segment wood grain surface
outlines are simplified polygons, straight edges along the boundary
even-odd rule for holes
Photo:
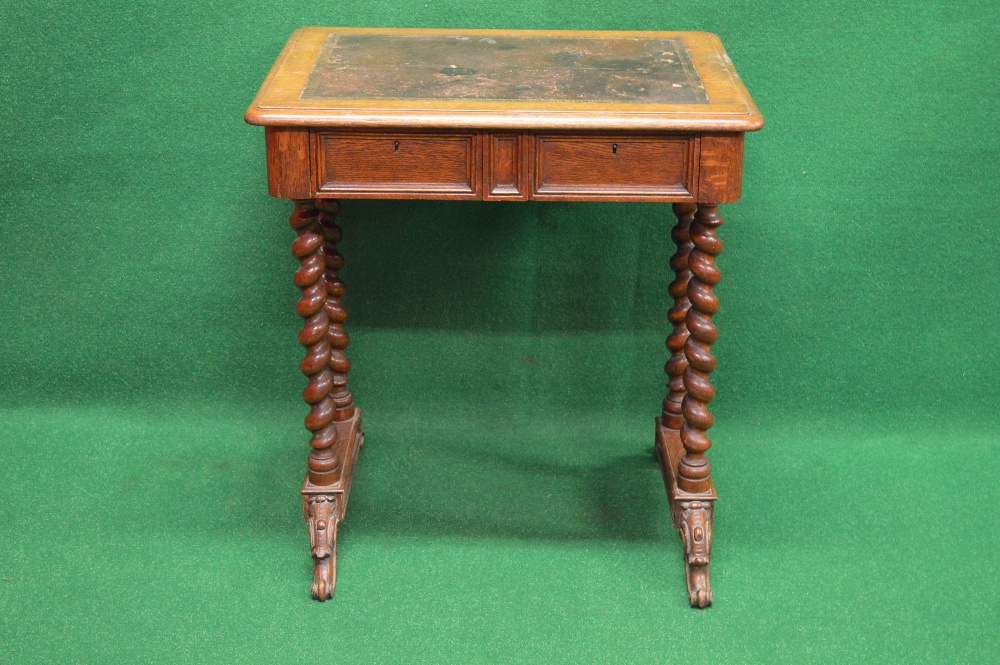
[[[535,144],[535,184],[533,199],[586,199],[616,197],[657,200],[668,198],[692,199],[694,139],[686,136],[644,136],[609,134],[594,135],[538,135]]]
[[[315,132],[317,162],[317,194],[335,194],[339,196],[449,198],[480,198],[479,177],[481,154],[478,134],[467,132],[433,133],[411,132],[331,132]]]

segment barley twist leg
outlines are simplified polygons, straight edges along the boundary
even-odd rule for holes
[[[350,339],[344,328],[347,313],[341,301],[345,293],[345,286],[338,273],[344,267],[344,258],[336,246],[342,240],[342,231],[335,221],[335,217],[339,210],[339,204],[334,200],[318,200],[316,204],[320,211],[319,222],[323,237],[323,252],[325,268],[323,279],[325,284],[326,300],[324,307],[329,323],[326,338],[331,350],[328,366],[333,375],[330,396],[334,404],[333,420],[339,422],[350,419],[355,412],[353,397],[348,387],[348,374],[352,365],[345,354]]]
[[[303,399],[311,408],[304,424],[312,433],[308,463],[309,479],[315,485],[329,485],[338,480],[341,464],[334,445],[336,438],[336,429],[331,425],[337,408],[331,395],[336,377],[330,367],[333,351],[329,340],[331,325],[326,306],[328,300],[325,280],[326,264],[323,249],[323,236],[319,222],[319,213],[311,202],[296,201],[296,207],[289,222],[299,235],[292,246],[292,253],[301,262],[293,281],[303,292],[296,308],[298,314],[306,320],[298,340],[306,349],[306,355],[301,364],[301,370],[308,378],[308,383],[303,392]]]
[[[711,353],[711,345],[718,339],[718,330],[711,319],[719,309],[719,302],[713,291],[722,276],[714,261],[723,248],[715,230],[723,223],[715,205],[699,205],[690,228],[690,235],[693,246],[688,257],[688,264],[691,274],[686,294],[691,304],[685,319],[689,335],[684,348],[688,364],[683,376],[685,395],[682,403],[684,422],[680,433],[685,452],[678,469],[678,486],[685,491],[695,493],[708,491],[711,487],[711,466],[705,454],[712,445],[707,433],[713,424],[713,417],[708,408],[715,394],[715,389],[710,381],[710,373],[716,369],[716,359]]]
[[[665,372],[668,377],[668,392],[663,401],[661,419],[664,426],[678,431],[682,426],[684,421],[682,405],[685,392],[683,375],[689,364],[684,350],[689,334],[686,324],[687,313],[690,308],[690,302],[687,297],[687,289],[691,274],[688,268],[688,256],[693,246],[690,237],[690,227],[697,205],[688,203],[677,203],[672,206],[677,222],[672,231],[671,235],[676,247],[676,251],[669,263],[675,275],[668,292],[675,302],[667,314],[668,321],[674,326],[665,344],[672,355],[665,366]]]

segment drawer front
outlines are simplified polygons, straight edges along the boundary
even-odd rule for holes
[[[579,135],[538,135],[535,140],[534,199],[652,200],[692,200],[695,190],[695,136]]]
[[[361,132],[322,131],[315,134],[316,190],[318,194],[334,194],[340,197],[419,198],[478,198],[480,194],[480,155],[478,136],[472,133]]]

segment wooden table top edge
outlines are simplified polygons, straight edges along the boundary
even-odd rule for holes
[[[765,122],[735,69],[719,38],[712,33],[693,31],[600,31],[383,28],[304,27],[293,32],[244,116],[245,123],[258,126],[358,128],[396,126],[402,128],[458,128],[509,130],[554,129],[608,131],[699,131],[743,132],[760,130]],[[628,103],[470,101],[466,100],[353,100],[349,103],[329,102],[325,108],[320,104],[285,99],[282,103],[268,102],[268,91],[302,36],[314,38],[334,31],[359,34],[446,35],[458,33],[472,35],[596,38],[606,37],[671,38],[695,39],[714,48],[713,59],[729,80],[725,82],[736,99],[727,103],[668,105]]]

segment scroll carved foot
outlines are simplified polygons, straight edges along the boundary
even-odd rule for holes
[[[674,506],[674,524],[680,535],[684,548],[686,575],[691,607],[704,608],[712,605],[712,593],[709,580],[709,567],[711,548],[713,512],[713,501],[679,501]]]
[[[307,514],[310,542],[315,565],[314,580],[312,587],[312,597],[315,600],[323,601],[332,599],[336,583],[337,528],[340,515],[337,496],[315,495],[308,497]]]

